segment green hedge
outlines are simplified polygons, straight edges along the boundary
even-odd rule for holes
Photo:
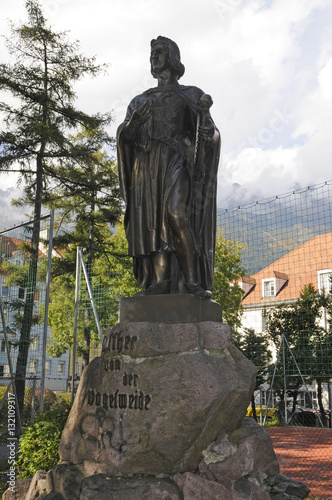
[[[59,460],[58,450],[62,431],[66,423],[71,406],[71,402],[61,401],[58,402],[54,408],[40,415],[33,424],[26,429],[20,438],[20,456],[17,462],[19,469],[19,477],[26,478],[32,477],[39,470],[43,470],[47,471],[57,464]]]

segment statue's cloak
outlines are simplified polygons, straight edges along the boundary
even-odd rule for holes
[[[187,183],[190,178],[192,196],[187,214],[189,225],[196,241],[199,258],[199,267],[198,272],[202,286],[206,289],[212,290],[216,225],[216,196],[217,176],[220,148],[220,137],[217,129],[212,140],[204,143],[204,161],[200,166],[195,165],[195,151],[197,144],[200,108],[197,103],[204,92],[196,87],[178,85],[153,88],[134,98],[129,105],[124,122],[119,126],[117,134],[118,162],[120,185],[126,208],[124,223],[129,247],[129,254],[134,258],[134,272],[136,278],[144,290],[151,284],[151,272],[149,255],[155,252],[174,252],[173,235],[167,220],[167,204],[174,184],[183,177]],[[130,120],[135,109],[148,98],[153,115],[140,126],[134,138],[128,139],[123,129]],[[183,291],[183,277],[175,256],[172,256],[172,291]],[[177,121],[181,115],[181,128],[185,133],[178,134]],[[208,124],[213,123],[209,115]]]

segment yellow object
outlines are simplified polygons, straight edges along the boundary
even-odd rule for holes
[[[263,417],[265,417],[266,411],[266,406],[260,406],[262,407],[256,406],[256,415],[259,416],[262,414]],[[276,411],[276,408],[269,408],[267,412],[267,418],[273,418]],[[251,407],[250,406],[247,410],[247,412],[246,416],[249,417],[253,417],[253,411]]]

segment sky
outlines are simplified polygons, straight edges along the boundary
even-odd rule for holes
[[[330,132],[332,120],[332,0],[95,0],[40,0],[44,14],[55,31],[68,31],[68,39],[80,41],[81,52],[86,56],[96,56],[98,63],[109,63],[108,73],[93,79],[85,78],[75,86],[78,107],[90,113],[112,111],[114,119],[110,132],[115,135],[117,126],[123,121],[127,105],[133,97],[156,84],[150,73],[149,55],[150,41],[160,35],[169,37],[178,44],[186,71],[179,83],[198,86],[214,98],[211,114],[222,136],[222,153],[218,176],[218,207],[227,208],[267,198],[332,179],[332,141]],[[17,221],[23,211],[8,208],[11,198],[20,194],[12,175],[0,173],[0,227]],[[9,22],[26,21],[25,0],[1,1],[0,34],[10,35]],[[0,38],[0,61],[5,63],[10,60],[3,41]]]

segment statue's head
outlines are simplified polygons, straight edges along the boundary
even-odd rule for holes
[[[165,48],[168,54],[168,66],[176,73],[178,80],[184,74],[185,68],[180,59],[180,51],[176,43],[170,39],[162,36],[158,36],[157,39],[153,39],[151,42],[151,52],[150,61],[152,64],[152,59],[153,53],[156,48],[160,46]],[[156,78],[158,75],[158,70],[154,69],[151,63],[151,70],[152,76]]]

